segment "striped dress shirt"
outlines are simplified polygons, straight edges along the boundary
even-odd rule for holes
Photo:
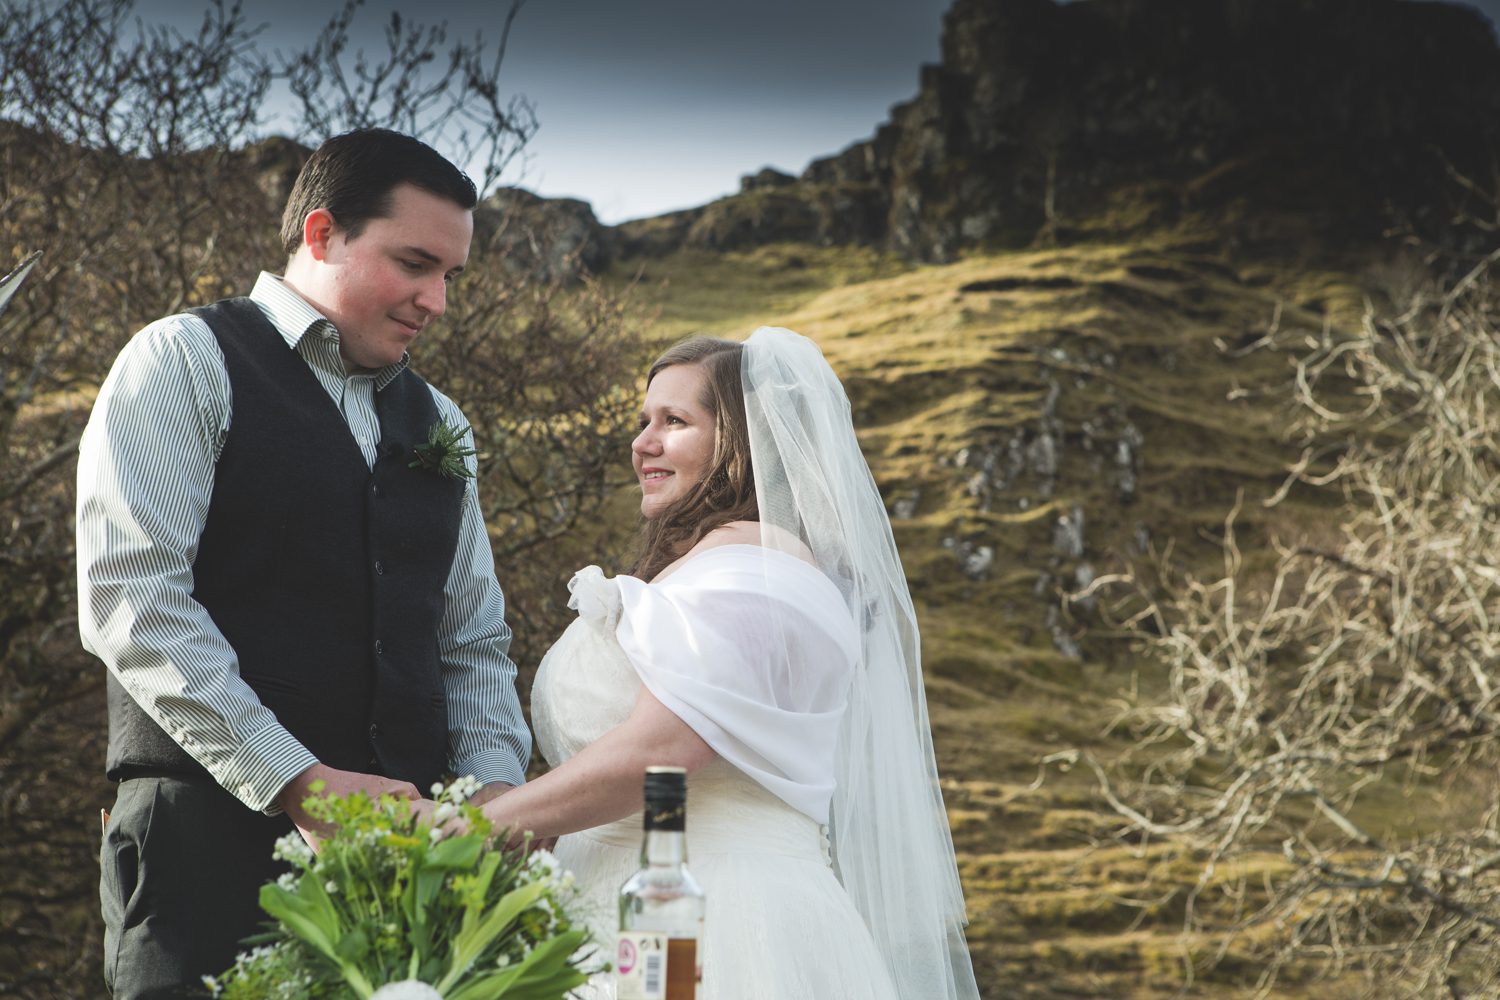
[[[318,761],[284,728],[240,677],[237,656],[204,608],[193,599],[193,565],[214,485],[215,467],[230,428],[233,400],[222,352],[210,328],[194,315],[180,314],[151,323],[128,342],[102,386],[81,441],[78,474],[77,545],[80,631],[84,647],[101,659],[138,704],[249,808],[275,812],[274,800],[287,782]],[[446,605],[436,636],[448,708],[449,764],[454,773],[489,782],[522,783],[532,747],[515,689],[516,669],[507,654],[511,636],[473,478],[465,490],[457,552],[444,589]],[[372,470],[380,437],[374,396],[406,367],[407,359],[377,371],[345,371],[336,327],[277,277],[262,272],[250,297],[328,391]],[[441,419],[461,426],[468,424],[457,405],[434,388],[432,392]]]

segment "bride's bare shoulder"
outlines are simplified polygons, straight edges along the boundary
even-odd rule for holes
[[[761,527],[757,521],[734,521],[720,526],[708,532],[694,547],[693,551],[697,552],[728,545],[763,545]]]
[[[753,521],[733,521],[708,532],[693,549],[694,553],[728,545],[754,545],[775,549],[808,562],[813,562],[812,553],[796,536],[782,528]]]

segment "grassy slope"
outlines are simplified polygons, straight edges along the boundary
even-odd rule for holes
[[[1284,412],[1274,395],[1255,394],[1289,375],[1284,358],[1262,351],[1231,360],[1214,342],[1236,348],[1255,340],[1281,305],[1283,326],[1316,330],[1325,322],[1352,323],[1362,302],[1356,280],[1340,272],[1237,260],[1232,268],[1187,237],[1165,236],[976,256],[946,266],[915,268],[868,251],[781,245],[733,255],[693,252],[617,268],[611,281],[639,280],[639,296],[660,310],[653,330],[666,341],[697,330],[742,337],[759,324],[785,325],[817,338],[850,388],[867,453],[887,500],[904,508],[894,523],[922,618],[930,709],[972,919],[970,936],[986,997],[1236,997],[1258,968],[1246,941],[1230,943],[1230,960],[1183,989],[1185,960],[1216,940],[1181,939],[1182,893],[1198,870],[1162,845],[1124,846],[1084,775],[1050,768],[1045,782],[1033,785],[1043,755],[1078,745],[1108,754],[1119,745],[1103,733],[1129,687],[1154,683],[1149,666],[1137,671],[1093,619],[1061,609],[1060,591],[1083,561],[1104,573],[1131,550],[1139,533],[1204,562],[1214,555],[1198,533],[1214,531],[1242,486],[1250,538],[1265,523],[1252,500],[1275,486],[1290,451],[1277,441]],[[61,712],[0,767],[22,769],[48,795],[6,807],[17,884],[0,903],[0,926],[40,928],[0,940],[0,965],[26,996],[93,996],[99,956],[91,864],[60,880],[57,860],[90,857],[95,818],[110,793],[93,762],[81,781],[66,762],[102,760],[99,698]],[[1009,474],[1010,444],[1031,450],[1045,430],[1059,443],[1054,477],[1027,462]],[[1080,560],[1054,547],[1055,522],[1077,506],[1086,514],[1085,550]],[[1116,455],[1128,427],[1138,432],[1135,498],[1123,503]],[[975,580],[960,570],[959,553],[980,544],[994,550],[993,566]],[[1342,985],[1307,982],[1278,987],[1277,997],[1352,996]],[[991,454],[1006,483],[970,490]],[[1374,805],[1394,819],[1414,810],[1394,791]],[[1222,882],[1254,877],[1279,862],[1270,854],[1244,871],[1222,873]],[[1064,657],[1054,643],[1054,628],[1081,644],[1082,659]]]
[[[1280,308],[1283,327],[1354,322],[1362,300],[1355,281],[1342,274],[1262,264],[1230,266],[1188,237],[1160,237],[969,257],[951,265],[914,268],[864,251],[782,246],[724,255],[687,252],[646,264],[642,293],[658,304],[664,341],[695,331],[742,337],[757,325],[785,325],[818,340],[849,388],[868,458],[889,504],[906,507],[894,523],[922,619],[930,710],[971,916],[970,938],[987,997],[1234,995],[1255,976],[1247,939],[1229,943],[1230,958],[1180,994],[1190,953],[1220,942],[1182,936],[1182,892],[1198,870],[1165,848],[1136,849],[1113,840],[1115,826],[1082,776],[1055,771],[1035,786],[1040,757],[1071,746],[1112,750],[1104,730],[1128,687],[1154,683],[1088,615],[1067,610],[1061,598],[1082,564],[1105,573],[1143,544],[1173,543],[1191,561],[1216,558],[1203,533],[1215,530],[1241,488],[1249,501],[1241,521],[1252,538],[1266,527],[1253,500],[1275,489],[1290,452],[1279,440],[1284,407],[1262,389],[1286,382],[1287,361],[1267,351],[1228,356],[1263,333]],[[1084,511],[1085,552],[1073,557],[1053,544],[1058,517]],[[1343,996],[1335,983],[1286,983],[1276,995]],[[1056,474],[1024,457],[1045,432],[1055,445]],[[995,554],[987,573],[967,575],[959,558],[982,545]],[[1120,441],[1131,444],[1137,488],[1123,495]],[[1081,659],[1059,652],[1055,632],[1080,643]],[[1219,876],[1225,886],[1258,875],[1253,868]],[[995,456],[988,485],[975,482],[987,454]]]

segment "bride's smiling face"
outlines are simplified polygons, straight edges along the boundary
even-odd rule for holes
[[[716,431],[716,418],[704,403],[707,373],[700,364],[678,364],[661,370],[649,383],[640,417],[640,431],[632,444],[632,461],[642,492],[641,513],[647,520],[652,519],[685,494],[706,475],[713,455]]]

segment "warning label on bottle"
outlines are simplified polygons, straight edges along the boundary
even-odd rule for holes
[[[616,1000],[693,1000],[697,994],[696,941],[689,939],[670,939],[664,934],[645,932],[621,932],[618,938],[615,964]]]

